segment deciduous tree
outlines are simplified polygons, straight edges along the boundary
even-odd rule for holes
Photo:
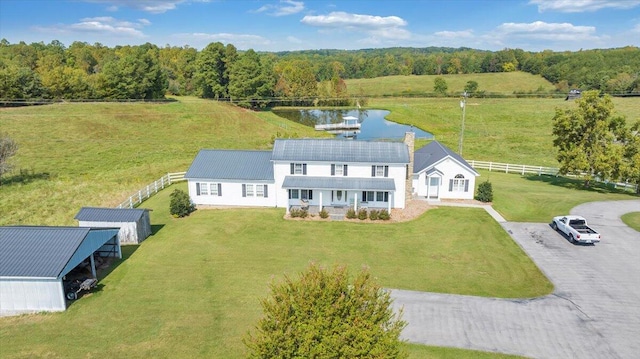
[[[557,109],[553,121],[554,146],[558,148],[557,159],[560,165],[560,173],[575,175],[585,179],[585,186],[589,186],[591,180],[597,177],[603,179],[612,179],[618,171],[623,153],[623,145],[619,140],[624,138],[625,124],[625,118],[614,116],[613,111],[614,106],[608,94],[600,98],[599,91],[587,91],[582,93],[582,97],[576,101],[578,107],[574,109]]]
[[[367,270],[363,270],[351,280],[346,267],[336,267],[330,270],[312,264],[299,278],[285,277],[284,283],[271,283],[271,296],[262,302],[264,316],[258,323],[253,333],[249,333],[244,342],[249,350],[249,358],[403,358],[407,355],[401,349],[400,333],[406,324],[392,309],[390,294],[374,282]]]
[[[436,77],[434,80],[434,92],[437,94],[442,95],[446,95],[446,94],[448,87],[447,83],[445,79],[441,77]]]
[[[18,148],[18,144],[7,134],[0,133],[0,180],[2,175],[8,172],[12,169],[12,165],[9,163],[9,159],[14,156],[17,152]],[[1,179],[0,182],[1,185]]]

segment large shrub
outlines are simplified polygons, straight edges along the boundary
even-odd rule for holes
[[[345,267],[339,267],[329,270],[312,264],[307,270],[300,274],[299,279],[286,276],[283,283],[272,283],[270,297],[262,301],[264,317],[260,319],[254,330],[245,337],[244,342],[248,348],[248,358],[404,358],[408,357],[401,349],[400,333],[407,324],[392,310],[390,294],[373,281],[368,271],[364,270],[351,279]]]
[[[364,220],[368,218],[368,214],[366,209],[364,208],[360,208],[358,211],[357,215],[360,220]]]
[[[487,180],[478,185],[478,188],[476,196],[476,200],[478,200],[482,202],[491,202],[493,201],[493,197],[492,184]]]
[[[195,211],[195,207],[187,193],[179,189],[177,189],[171,193],[170,198],[170,214],[176,217],[183,217],[188,216],[191,212]]]

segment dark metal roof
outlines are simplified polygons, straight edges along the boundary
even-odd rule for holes
[[[343,140],[331,139],[280,139],[275,141],[273,151],[273,155],[272,159],[278,161],[319,161],[373,163],[409,163],[409,154],[407,146],[402,142],[364,141]]]
[[[416,174],[434,165],[447,157],[450,157],[457,162],[458,162],[463,166],[468,168],[473,173],[477,174],[474,168],[470,165],[459,155],[437,141],[435,140],[414,152],[414,161],[413,172]]]
[[[271,151],[218,150],[204,149],[198,153],[184,177],[188,179],[234,180],[274,180],[273,169],[273,165],[271,162]]]
[[[110,239],[117,235],[119,229],[105,229],[101,230],[79,227],[48,227],[11,226],[7,227],[0,227],[0,277],[50,277],[57,278],[67,273]]]
[[[282,188],[315,189],[352,190],[389,191],[395,191],[395,183],[393,179],[387,178],[364,178],[342,177],[321,177],[299,176],[286,176],[283,182]]]
[[[83,207],[74,218],[79,221],[108,222],[136,222],[148,211],[147,209],[107,208],[87,207]]]

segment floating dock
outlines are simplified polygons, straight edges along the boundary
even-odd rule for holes
[[[339,123],[323,124],[319,124],[315,125],[315,130],[335,131],[346,130],[359,130],[362,125],[358,122],[358,118],[351,116],[343,117],[343,121]]]

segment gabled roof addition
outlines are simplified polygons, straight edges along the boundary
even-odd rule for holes
[[[272,159],[275,161],[320,161],[333,162],[366,163],[409,163],[409,155],[407,146],[402,142],[362,141],[327,139],[280,139],[275,141],[273,151]]]
[[[477,175],[477,171],[459,155],[437,141],[435,140],[414,152],[414,165],[413,170],[414,174],[420,173],[420,172],[433,166],[444,159],[449,157],[463,166],[473,173]]]
[[[261,180],[274,181],[273,168],[271,161],[271,151],[220,150],[204,149],[199,152],[186,173],[184,177],[188,179],[235,180]]]
[[[74,218],[79,221],[108,222],[137,222],[144,214],[148,210],[144,209],[113,208],[83,207]]]

